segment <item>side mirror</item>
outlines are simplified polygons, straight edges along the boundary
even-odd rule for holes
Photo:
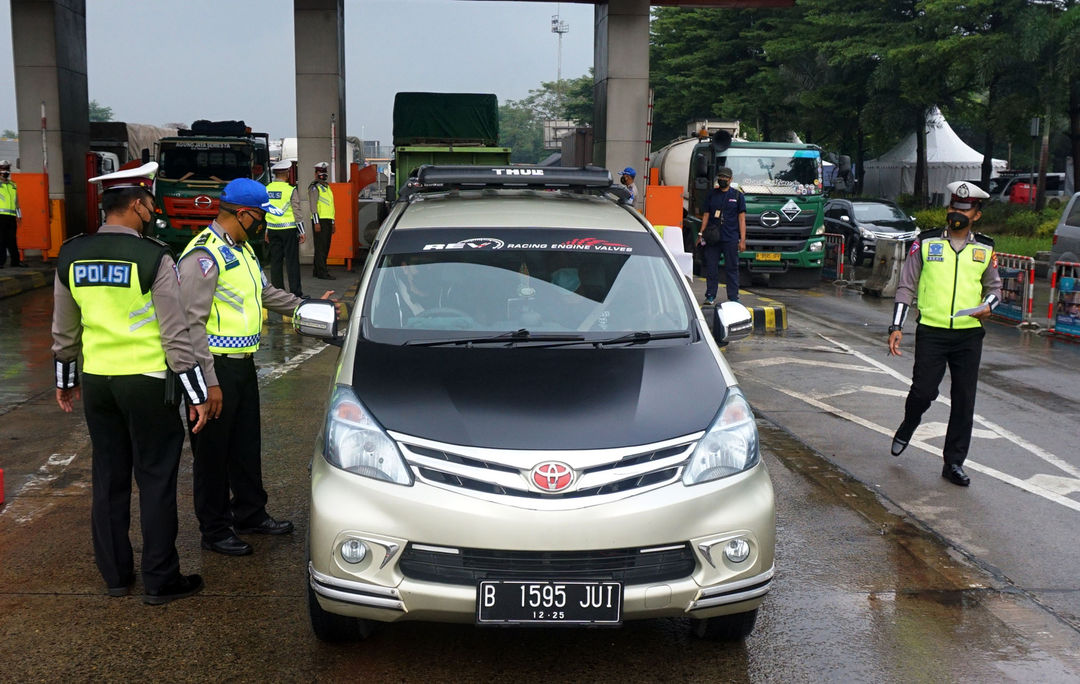
[[[695,178],[708,178],[708,160],[704,154],[699,153],[695,157],[694,164],[695,174]]]
[[[391,204],[395,202],[397,198],[396,190],[392,184],[389,184],[385,189],[385,198],[387,203]]]
[[[839,218],[840,221],[845,222],[850,222],[850,217],[847,215],[841,215]]]
[[[148,148],[143,148],[140,155],[141,161],[144,164],[149,163],[150,159],[150,152]]]
[[[746,337],[753,331],[753,318],[751,312],[742,304],[735,302],[724,302],[714,307],[712,334],[718,345],[722,347],[733,341]]]
[[[293,326],[296,332],[301,335],[324,339],[330,344],[341,346],[344,340],[339,334],[336,308],[333,302],[326,300],[307,300],[299,305],[293,315]]]

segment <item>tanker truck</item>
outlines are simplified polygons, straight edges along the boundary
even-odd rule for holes
[[[716,170],[725,165],[733,170],[733,184],[746,195],[746,250],[739,255],[743,283],[767,275],[770,287],[808,288],[820,282],[824,255],[824,206],[821,151],[816,145],[796,143],[752,142],[734,139],[729,131],[719,130],[710,137],[690,137],[677,140],[652,155],[651,167],[659,169],[659,184],[684,188],[683,234],[686,252],[694,252],[694,242],[700,230],[704,204],[715,183]]]

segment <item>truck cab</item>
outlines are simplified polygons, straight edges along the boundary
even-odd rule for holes
[[[156,186],[157,217],[155,221],[155,235],[179,251],[217,216],[220,193],[228,182],[236,178],[252,178],[264,184],[270,182],[269,139],[265,133],[254,133],[240,121],[228,122],[196,122],[190,131],[181,131],[179,136],[160,139],[155,146],[155,157],[159,164]]]
[[[820,281],[824,255],[824,205],[821,149],[812,144],[732,141],[730,135],[722,132],[695,145],[691,156],[687,189],[687,213],[684,220],[684,236],[691,240],[698,234],[706,200],[714,187],[717,168],[725,166],[733,170],[733,185],[744,193],[746,204],[747,249],[740,253],[740,269],[751,276],[768,274],[771,287],[810,287]],[[692,251],[693,245],[688,243],[686,251]]]

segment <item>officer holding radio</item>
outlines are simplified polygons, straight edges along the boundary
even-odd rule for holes
[[[176,498],[177,475],[184,434],[175,392],[170,390],[170,368],[179,378],[187,399],[194,433],[206,425],[208,389],[194,354],[174,261],[166,245],[144,234],[154,218],[152,187],[158,164],[152,163],[90,179],[101,182],[105,224],[93,235],[81,234],[65,242],[59,252],[54,286],[53,345],[57,404],[68,413],[83,393],[86,421],[92,444],[92,535],[95,560],[111,596],[125,596],[134,582],[134,559],[129,534],[132,472],[138,485],[143,542],[141,568],[147,604],[158,605],[194,594],[204,587],[200,575],[181,575],[175,542],[178,529]],[[81,382],[76,364],[81,349],[84,359]]]
[[[892,440],[891,453],[897,457],[905,450],[924,413],[938,395],[938,387],[948,366],[951,376],[951,410],[943,451],[942,477],[959,486],[968,486],[971,481],[962,468],[970,444],[982,343],[985,333],[982,323],[1001,300],[1001,279],[998,273],[993,239],[972,231],[972,225],[981,218],[981,202],[990,196],[972,182],[958,181],[946,185],[951,197],[946,228],[923,232],[915,240],[903,265],[895,299],[893,319],[889,329],[889,350],[891,355],[901,355],[902,326],[917,294],[918,316],[912,385],[906,400],[904,417]]]

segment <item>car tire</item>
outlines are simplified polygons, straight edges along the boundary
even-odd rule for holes
[[[365,639],[374,631],[375,623],[371,621],[329,613],[322,608],[312,587],[309,580],[307,584],[309,617],[314,634],[321,641],[331,643],[353,642]]]
[[[699,638],[712,641],[723,642],[741,641],[751,634],[755,625],[758,611],[755,609],[747,612],[698,620],[693,620],[692,629],[694,635]]]
[[[861,242],[853,240],[847,248],[847,261],[850,266],[858,266],[863,260],[863,252]]]

